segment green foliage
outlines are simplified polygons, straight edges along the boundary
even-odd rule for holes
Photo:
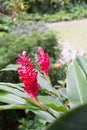
[[[38,83],[39,81],[41,88],[39,88],[45,92],[43,93],[47,93],[52,95],[51,96],[47,96],[43,95],[44,96],[38,96],[38,100],[32,97],[30,97],[30,95],[25,93],[23,87],[23,85],[18,84],[6,83],[2,83],[1,81],[0,86],[0,101],[5,104],[0,105],[0,110],[4,110],[19,109],[27,109],[33,112],[39,116],[47,122],[51,122],[56,118],[61,115],[61,113],[67,112],[67,109],[64,104],[63,106],[62,99],[59,95],[60,98],[58,100],[57,96],[57,92],[55,88],[50,88],[52,87],[51,84],[43,78],[39,78],[41,77],[39,74],[39,76],[38,79],[39,77]],[[42,82],[44,79],[44,83],[42,87]],[[47,87],[46,89],[46,85],[49,85]],[[46,83],[48,82],[48,84]]]
[[[71,20],[78,19],[86,18],[87,16],[87,5],[85,4],[77,4],[73,5],[71,4],[63,8],[59,11],[55,11],[55,12],[51,14],[45,13],[43,14],[39,13],[31,14],[33,13],[29,14],[29,19],[34,20],[42,21],[49,22],[65,21]]]
[[[71,5],[74,6],[76,4],[84,4],[85,3],[86,5],[86,1],[84,0],[33,0],[35,1],[31,0],[29,2],[30,6],[29,11],[35,13],[39,12],[42,13],[50,13],[51,14],[55,12],[56,11],[61,11],[59,10],[64,9],[66,11],[68,6],[69,9]]]
[[[43,48],[47,49],[48,52],[52,60],[52,61],[55,61],[55,59],[57,59],[57,57],[60,55],[60,52],[61,52],[61,48],[60,48],[60,45],[58,45],[58,43],[57,43],[57,39],[55,38],[55,34],[52,32],[44,30],[45,28],[42,29],[42,25],[41,24],[35,23],[34,25],[30,25],[29,29],[28,27],[25,28],[25,25],[24,28],[19,30],[19,26],[17,31],[17,28],[16,29],[14,29],[14,33],[16,33],[16,34],[14,35],[15,34],[9,33],[9,34],[4,34],[0,36],[0,48],[2,49],[0,50],[0,61],[1,61],[1,64],[0,67],[4,67],[6,65],[10,63],[15,63],[17,59],[17,55],[18,53],[22,53],[22,51],[26,50],[26,51],[28,51],[29,53],[31,53],[31,57],[34,57],[35,54],[37,50],[37,48],[38,46],[42,46]],[[38,24],[36,28],[35,24]],[[19,30],[19,34],[17,33],[18,31]],[[39,25],[41,25],[40,27]],[[26,31],[24,31],[26,29]],[[21,26],[20,27],[21,28]],[[27,34],[26,33],[27,32]],[[39,27],[39,28],[38,28]],[[31,52],[32,52],[32,53]]]
[[[14,0],[16,1],[12,0],[7,0],[3,2],[2,0],[1,1],[1,7],[2,7],[4,6],[6,11],[10,10],[9,11],[8,13],[10,13],[10,14],[15,16],[16,15],[20,14],[21,11],[26,11],[36,13],[36,12],[45,13],[55,13],[53,12],[58,11],[62,9],[68,10],[66,9],[69,8],[70,8],[72,4],[73,7],[75,4],[84,4],[84,3],[86,4],[87,2],[84,0],[76,0],[78,1],[74,0],[27,0],[29,1],[25,0]]]
[[[86,130],[87,128],[87,122],[86,124],[87,116],[87,104],[82,106],[81,106],[71,111],[65,115],[56,120],[53,124],[49,126],[47,130],[54,130],[52,129],[57,130],[75,130],[73,129],[80,130]]]
[[[67,65],[65,63],[64,65],[60,65],[62,66],[58,68],[52,68],[52,69],[49,74],[49,75],[51,79],[52,84],[54,85],[58,85],[58,81],[61,80],[65,80],[66,76],[67,69]],[[52,77],[56,76],[55,77],[55,78]]]
[[[27,10],[29,7],[28,3],[26,2],[28,1],[22,0],[14,0],[16,1],[12,0],[4,0],[6,1],[2,1],[1,4],[2,8],[4,5],[6,12],[7,10],[8,14],[13,15],[13,17],[14,17],[20,13],[22,11],[27,11]]]
[[[16,109],[29,109],[33,111],[34,110],[42,110],[42,107],[39,105],[38,105],[31,100],[31,101],[26,98],[31,96],[29,96],[29,95],[24,92],[23,87],[22,89],[23,85],[22,86],[22,87],[18,84],[6,83],[2,83],[1,81],[0,86],[0,91],[1,89],[0,94],[0,102],[5,103],[4,105],[0,105],[0,110]]]
[[[58,129],[65,129],[69,128],[70,129],[72,125],[69,124],[73,123],[73,127],[71,128],[77,127],[77,129],[78,129],[84,126],[83,125],[80,127],[77,125],[79,121],[81,121],[79,117],[81,116],[86,119],[86,115],[87,111],[85,111],[87,106],[87,105],[83,106],[82,108],[78,108],[68,113],[66,112],[70,111],[73,108],[86,104],[87,102],[85,99],[87,98],[87,93],[85,93],[87,90],[87,72],[86,68],[87,66],[87,62],[83,57],[79,56],[77,56],[77,58],[69,64],[66,81],[66,87],[62,86],[61,87],[57,86],[52,87],[52,85],[49,79],[46,80],[43,75],[39,73],[38,80],[39,83],[41,88],[40,87],[40,92],[38,98],[38,100],[32,98],[31,99],[29,95],[24,92],[22,84],[2,83],[1,81],[0,86],[0,101],[6,104],[1,104],[0,106],[0,110],[21,109],[28,109],[28,111],[32,111],[33,112],[41,118],[45,120],[45,122],[41,123],[39,119],[37,122],[37,116],[34,121],[34,123],[31,119],[29,124],[28,122],[28,119],[25,120],[23,119],[20,121],[21,125],[19,128],[20,130],[25,129],[33,128],[34,129],[42,129],[42,127],[46,126],[46,122],[52,123],[50,122],[52,122],[57,118],[64,114],[65,113],[67,113],[67,114],[57,120],[53,125],[48,128],[48,130],[55,128],[55,130]],[[1,71],[14,70],[14,71],[18,69],[16,68],[19,66],[14,65],[10,65],[6,68],[1,70]],[[69,103],[65,103],[66,99],[69,100]],[[43,94],[40,93],[43,91]],[[66,92],[67,89],[67,94]],[[35,122],[35,126],[34,124]],[[64,126],[63,124],[64,122]]]
[[[87,90],[87,79],[86,81],[87,73],[86,69],[87,65],[87,61],[83,58],[81,56],[77,56],[77,58],[73,61],[70,63],[67,74],[66,83],[66,88],[63,87],[63,86],[59,88],[55,87],[52,87],[50,82],[48,81],[50,80],[46,80],[43,75],[39,74],[38,79],[38,83],[39,81],[41,88],[39,89],[45,93],[42,95],[41,96],[41,92],[39,96],[38,95],[38,100],[33,100],[33,98],[32,97],[30,101],[29,99],[29,95],[24,92],[22,84],[3,83],[1,81],[0,86],[0,101],[3,103],[7,103],[3,105],[0,105],[0,110],[21,109],[28,109],[28,110],[33,112],[41,118],[45,120],[45,122],[41,123],[41,119],[37,121],[37,117],[35,117],[34,122],[31,119],[28,124],[28,119],[22,119],[20,122],[21,124],[19,128],[20,130],[25,129],[30,129],[28,128],[35,129],[42,129],[42,127],[45,128],[46,124],[46,122],[50,122],[49,123],[54,121],[54,119],[59,117],[63,114],[69,111],[70,111],[70,109],[83,105],[87,102],[85,99],[87,98],[87,94],[85,93]],[[71,123],[73,119],[73,128],[74,128],[76,120],[79,122],[79,113],[84,115],[86,115],[87,114],[83,114],[85,112],[87,105],[85,107],[84,105],[81,109],[79,108],[68,113],[62,117],[60,118],[53,124],[53,126],[49,127],[48,130],[51,129],[55,128],[55,129],[55,130],[59,128],[64,129],[69,128],[67,127],[71,128],[71,126],[69,123],[69,119]],[[6,69],[2,69],[2,71],[13,70],[15,71],[16,70],[18,66],[14,65],[8,65]],[[70,104],[63,103],[68,96],[68,99]],[[65,90],[65,88],[67,91],[67,96]],[[64,123],[64,125],[59,125],[62,123]],[[42,104],[36,104],[40,102]],[[81,128],[77,126],[77,130],[79,128]],[[56,125],[55,123],[57,123],[57,125]],[[55,124],[55,126],[54,128],[54,124]]]
[[[8,17],[1,14],[0,15],[0,35],[2,31],[3,32],[9,32],[11,30],[12,20]]]
[[[38,95],[38,99],[37,102],[39,103],[40,102],[41,104],[38,104],[31,98],[31,100],[28,100],[30,99],[26,97],[30,97],[29,95],[25,93],[23,89],[23,85],[21,84],[4,83],[1,82],[0,85],[0,100],[2,103],[6,103],[5,105],[1,105],[0,108],[0,110],[21,109],[27,109],[34,112],[35,114],[39,116],[47,122],[51,122],[57,117],[61,115],[61,113],[67,112],[67,108],[65,106],[64,107],[62,102],[61,104],[62,98],[62,97],[58,96],[60,97],[59,99],[56,97],[57,93],[56,89],[52,87],[50,83],[46,80],[42,74],[39,74],[38,79],[38,81],[40,85],[41,86],[40,91],[43,91],[44,93],[43,95],[39,96]],[[18,66],[14,65],[10,65],[5,69],[0,70],[3,72],[3,71],[7,71],[9,70],[10,72],[10,69],[15,71],[15,69],[16,71]],[[51,94],[51,96],[47,95],[50,94]],[[44,95],[46,94],[47,96]],[[44,81],[44,85],[43,83]],[[53,112],[53,114],[51,113]],[[62,93],[61,94],[62,96]],[[52,109],[52,112],[51,111]]]
[[[70,1],[72,0],[28,0],[30,1],[23,0],[19,0],[13,1],[15,0],[9,0],[11,1],[6,0],[6,1],[1,3],[2,6],[1,6],[3,9],[3,4],[6,5],[7,9],[8,9],[11,11],[7,14],[10,14],[12,18],[12,19],[16,17],[26,17],[30,20],[43,21],[48,22],[65,21],[69,20],[78,19],[86,18],[87,16],[87,1],[83,1],[83,0],[81,1],[77,0],[79,1],[74,0]],[[25,12],[26,12],[27,9],[29,14],[29,16],[27,16]]]
[[[56,129],[54,130],[61,129],[66,130],[70,129],[71,130],[75,129],[80,130],[86,130],[87,128],[86,120],[87,116],[87,102],[86,97],[87,99],[87,92],[86,94],[87,88],[87,62],[83,57],[79,56],[77,56],[76,60],[72,61],[69,66],[67,74],[66,83],[66,87],[68,98],[68,99],[70,102],[70,109],[75,108],[77,109],[75,109],[69,112],[63,116],[59,118],[51,125],[49,126],[47,130],[51,130]],[[77,108],[75,107],[79,107]]]
[[[43,120],[37,116],[35,116],[35,118],[31,120],[29,119],[23,118],[18,122],[20,122],[19,129],[17,130],[27,130],[31,129],[40,130],[45,130],[46,128],[46,121]]]
[[[87,93],[85,93],[87,90],[87,81],[86,76],[83,70],[80,65],[79,65],[77,61],[75,61],[71,64],[70,64],[67,75],[66,84],[67,82],[67,91],[68,97],[70,101],[70,107],[72,108],[77,106],[82,105],[86,103],[87,103],[87,101],[85,100],[87,96]]]

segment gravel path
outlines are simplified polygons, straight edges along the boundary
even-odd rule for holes
[[[87,26],[87,19],[81,19],[83,20],[78,20],[68,21],[56,22],[52,23],[48,23],[46,24],[49,29],[54,29],[58,27],[59,26],[68,25],[72,25],[73,23],[78,24],[78,23],[82,24],[85,23],[83,24]]]
[[[78,49],[74,49],[76,48],[72,46],[71,43],[63,41],[64,40],[60,39],[59,38],[58,43],[63,45],[63,52],[62,50],[63,59],[67,62],[71,61],[70,60],[75,58],[77,54],[82,55],[86,54],[85,53],[83,49],[77,50]],[[87,19],[82,19],[84,20],[80,20],[68,21],[59,22],[51,23],[47,23],[46,26],[51,30],[58,28],[60,26],[65,26],[66,25],[71,26],[73,24],[79,24],[77,23],[82,24],[85,26],[87,26]]]

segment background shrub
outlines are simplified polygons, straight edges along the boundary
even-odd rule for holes
[[[21,125],[19,125],[19,129],[17,130],[30,130],[28,129],[37,130],[45,130],[46,128],[46,121],[42,119],[41,119],[37,116],[36,116],[31,119],[27,116],[27,118],[23,118],[19,121]]]
[[[62,8],[67,10],[67,9],[71,7],[72,4],[74,6],[76,4],[87,4],[87,1],[85,0],[14,0],[16,1],[12,0],[4,0],[6,1],[1,0],[0,3],[0,12],[4,13],[5,14],[11,14],[9,15],[14,16],[20,13],[21,12],[22,12],[26,11],[30,13],[30,12],[37,13],[35,12],[46,13],[55,13],[53,12],[58,11],[62,9]]]
[[[20,53],[20,54],[25,50],[30,54],[31,58],[35,58],[35,54],[37,53],[38,46],[41,46],[46,49],[44,50],[47,51],[51,59],[51,63],[53,63],[58,59],[56,58],[60,57],[61,51],[61,46],[59,45],[54,33],[53,32],[48,30],[44,23],[40,23],[36,22],[32,23],[23,23],[23,20],[20,24],[20,22],[15,23],[15,24],[12,28],[12,32],[8,33],[4,33],[3,35],[0,35],[0,68],[4,68],[7,65],[12,63],[15,64],[17,60],[17,54]],[[0,81],[7,82],[19,82],[17,74],[17,73],[11,72],[7,73],[10,75],[8,77],[6,73],[7,72],[4,72],[0,73]]]
[[[61,48],[60,50],[60,45],[57,45],[57,39],[56,39],[54,34],[51,32],[48,31],[42,34],[38,32],[36,32],[32,33],[30,36],[26,36],[24,35],[19,36],[12,34],[5,34],[1,36],[0,37],[0,49],[1,47],[0,54],[0,59],[1,63],[0,68],[4,67],[8,64],[12,63],[16,63],[17,58],[17,54],[22,52],[24,50],[28,51],[31,55],[31,57],[34,57],[36,52],[37,52],[37,50],[38,46],[42,46],[43,48],[47,49],[48,52],[53,62],[54,61],[57,59],[60,54]]]

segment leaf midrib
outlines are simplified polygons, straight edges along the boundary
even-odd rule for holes
[[[79,84],[75,71],[75,65],[74,67],[74,72],[76,81],[77,87],[78,92],[81,103],[83,106],[83,102],[80,90]]]

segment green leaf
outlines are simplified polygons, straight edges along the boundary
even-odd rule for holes
[[[66,88],[59,88],[58,91],[62,97],[67,99],[68,98],[67,95]]]
[[[41,118],[48,122],[52,122],[56,119],[48,113],[49,112],[43,111],[32,111]]]
[[[56,105],[61,105],[61,103],[56,97],[48,96],[38,96],[38,100],[44,104],[48,104],[52,103]]]
[[[44,79],[44,78],[40,73],[38,77],[38,81],[40,85],[40,86],[42,89],[46,89],[48,91],[53,92],[53,89],[52,88],[46,79]]]
[[[59,118],[52,124],[46,129],[49,130],[87,130],[87,104],[83,106],[81,106],[71,111],[63,116]]]
[[[55,104],[51,103],[47,104],[46,105],[56,111],[63,112],[67,112],[67,109],[63,106],[56,106]]]
[[[36,108],[32,107],[28,105],[15,104],[12,104],[8,105],[0,105],[0,110],[5,110],[18,109],[24,109],[35,110],[39,110]]]
[[[50,96],[38,96],[38,100],[43,103],[43,104],[49,108],[50,108],[58,112],[67,112],[67,110],[61,103],[57,98]]]
[[[80,66],[83,70],[86,76],[87,79],[87,62],[83,57],[79,56],[77,56],[76,60]]]
[[[9,104],[13,103],[20,104],[25,104],[26,103],[24,99],[13,94],[5,92],[0,92],[0,101],[4,103],[9,103]]]
[[[13,104],[9,104],[11,105],[0,105],[0,110],[5,110],[16,109],[20,109],[18,108],[22,109],[27,107],[26,106]]]
[[[0,83],[0,90],[6,91],[13,94],[18,96],[21,97],[29,97],[27,96],[29,95],[24,92],[17,90],[19,89],[8,87],[8,83],[6,87],[6,83],[5,85],[3,84],[1,85]]]
[[[81,105],[85,103],[87,103],[87,99],[86,101],[87,97],[87,82],[86,77],[84,73],[84,72],[76,61],[75,61],[71,63],[68,69],[66,81],[67,88],[67,92],[70,103],[70,107],[72,108],[73,107],[77,107],[75,106]]]
[[[10,64],[6,66],[7,67],[0,70],[1,71],[17,71],[17,68],[20,66],[17,64]]]
[[[17,84],[9,83],[0,82],[0,85],[4,85],[12,88],[17,88],[19,90],[24,91],[24,90],[21,86],[21,84]]]

